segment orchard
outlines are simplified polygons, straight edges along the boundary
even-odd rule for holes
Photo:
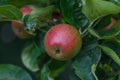
[[[120,80],[120,0],[0,0],[0,58],[0,80]]]

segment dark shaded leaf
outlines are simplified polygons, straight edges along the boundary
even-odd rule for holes
[[[54,80],[54,79],[50,77],[50,71],[48,67],[49,66],[44,65],[41,71],[40,75],[40,79],[38,80]]]
[[[81,27],[83,29],[85,29],[89,23],[89,21],[84,15],[81,11],[82,5],[81,1],[79,0],[60,0],[60,5],[62,12],[63,17],[65,20],[65,21],[74,26],[78,28]]]
[[[28,73],[19,67],[9,64],[0,64],[0,80],[32,80],[32,79]]]
[[[48,67],[49,65],[50,72],[50,76],[54,78],[57,77],[60,73],[64,71],[66,66],[65,63],[66,65],[66,61],[60,61],[54,60],[52,59],[49,64]]]
[[[25,48],[24,49],[22,53],[22,61],[25,66],[32,71],[34,71],[34,72],[39,70],[38,64],[37,61],[38,56],[41,54],[39,49],[37,48],[36,47],[34,44],[31,44]]]
[[[108,30],[104,31],[99,31],[92,28],[89,28],[89,31],[93,36],[98,38],[99,39],[108,39],[112,38],[116,36],[118,36],[119,39],[120,29],[120,21],[118,21],[112,26],[113,27]]]
[[[88,48],[90,49],[87,49],[87,48],[82,51],[81,54],[84,54],[79,56],[75,59],[75,60],[73,64],[73,67],[75,70],[76,75],[82,80],[98,80],[95,74],[95,71],[98,63],[101,57],[101,49],[99,47],[95,47],[95,45],[93,48],[89,48],[90,46]]]

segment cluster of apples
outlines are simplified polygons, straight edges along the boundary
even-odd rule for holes
[[[24,30],[24,26],[22,22],[14,21],[12,21],[11,26],[12,24],[12,29],[16,36],[21,39],[28,39],[32,37],[32,35],[31,35]],[[23,13],[23,17],[30,14],[32,11],[32,7],[30,6],[25,6],[21,8],[20,7],[20,11]]]
[[[52,27],[46,34],[44,39],[44,43],[45,49],[49,56],[50,56],[55,59],[60,60],[68,60],[72,58],[78,54],[81,48],[82,44],[82,40],[81,36],[79,32],[76,28],[71,25],[67,24],[61,24],[63,23],[59,24],[58,24]],[[16,36],[22,39],[28,39],[32,37],[32,35],[31,35],[24,30],[24,26],[23,23],[15,21],[12,21],[12,28],[13,32],[17,35]],[[20,11],[23,13],[23,17],[30,14],[32,12],[33,8],[34,7],[29,6],[25,6],[21,8],[20,7]],[[111,23],[103,29],[105,30],[105,31],[110,29],[116,22],[117,21],[113,18],[111,18]]]
[[[81,48],[82,43],[82,39],[80,33],[76,28],[71,25],[67,24],[64,24],[60,23],[62,24],[58,24],[52,27],[46,34],[44,39],[44,43],[45,49],[49,56],[50,56],[55,59],[60,60],[68,60],[72,58],[78,54]],[[16,21],[12,21],[12,27],[13,31],[16,35],[18,37],[23,39],[27,39],[32,37],[32,35],[28,34],[24,29],[23,23],[21,23]],[[25,15],[29,15],[32,12],[32,8],[29,6],[25,6],[20,9],[20,10],[23,14],[23,18]]]

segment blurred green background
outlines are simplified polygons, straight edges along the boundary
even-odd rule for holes
[[[21,55],[21,52],[23,48],[26,41],[27,40],[22,40],[16,37],[14,33],[12,31],[11,27],[11,23],[9,22],[0,22],[1,27],[0,28],[0,63],[7,63],[11,64],[22,65],[21,58],[20,59]]]

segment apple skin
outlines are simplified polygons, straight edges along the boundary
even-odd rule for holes
[[[24,30],[24,28],[23,23],[16,21],[12,21],[11,23],[13,32],[14,32],[17,37],[21,39],[28,39],[32,37],[32,35],[31,35]],[[20,10],[23,14],[23,18],[25,15],[29,15],[32,11],[32,8],[29,6],[25,6],[21,8],[20,9]]]
[[[25,6],[21,8],[20,9],[20,10],[23,14],[23,18],[25,15],[29,15],[32,11],[32,8],[29,6]]]
[[[111,23],[104,28],[103,31],[106,31],[112,28],[112,27],[116,22],[116,18],[115,20],[112,16],[111,19]]]
[[[80,34],[78,30],[72,26],[68,24],[60,24],[53,26],[46,34],[44,40],[44,44],[46,51],[48,54],[48,55],[57,60],[62,60],[60,61],[68,60],[76,56],[79,52],[81,48],[82,44],[82,39]]]
[[[14,33],[18,38],[23,39],[27,39],[32,38],[32,35],[28,34],[24,29],[23,24],[19,22],[13,21],[12,24],[12,29]]]

